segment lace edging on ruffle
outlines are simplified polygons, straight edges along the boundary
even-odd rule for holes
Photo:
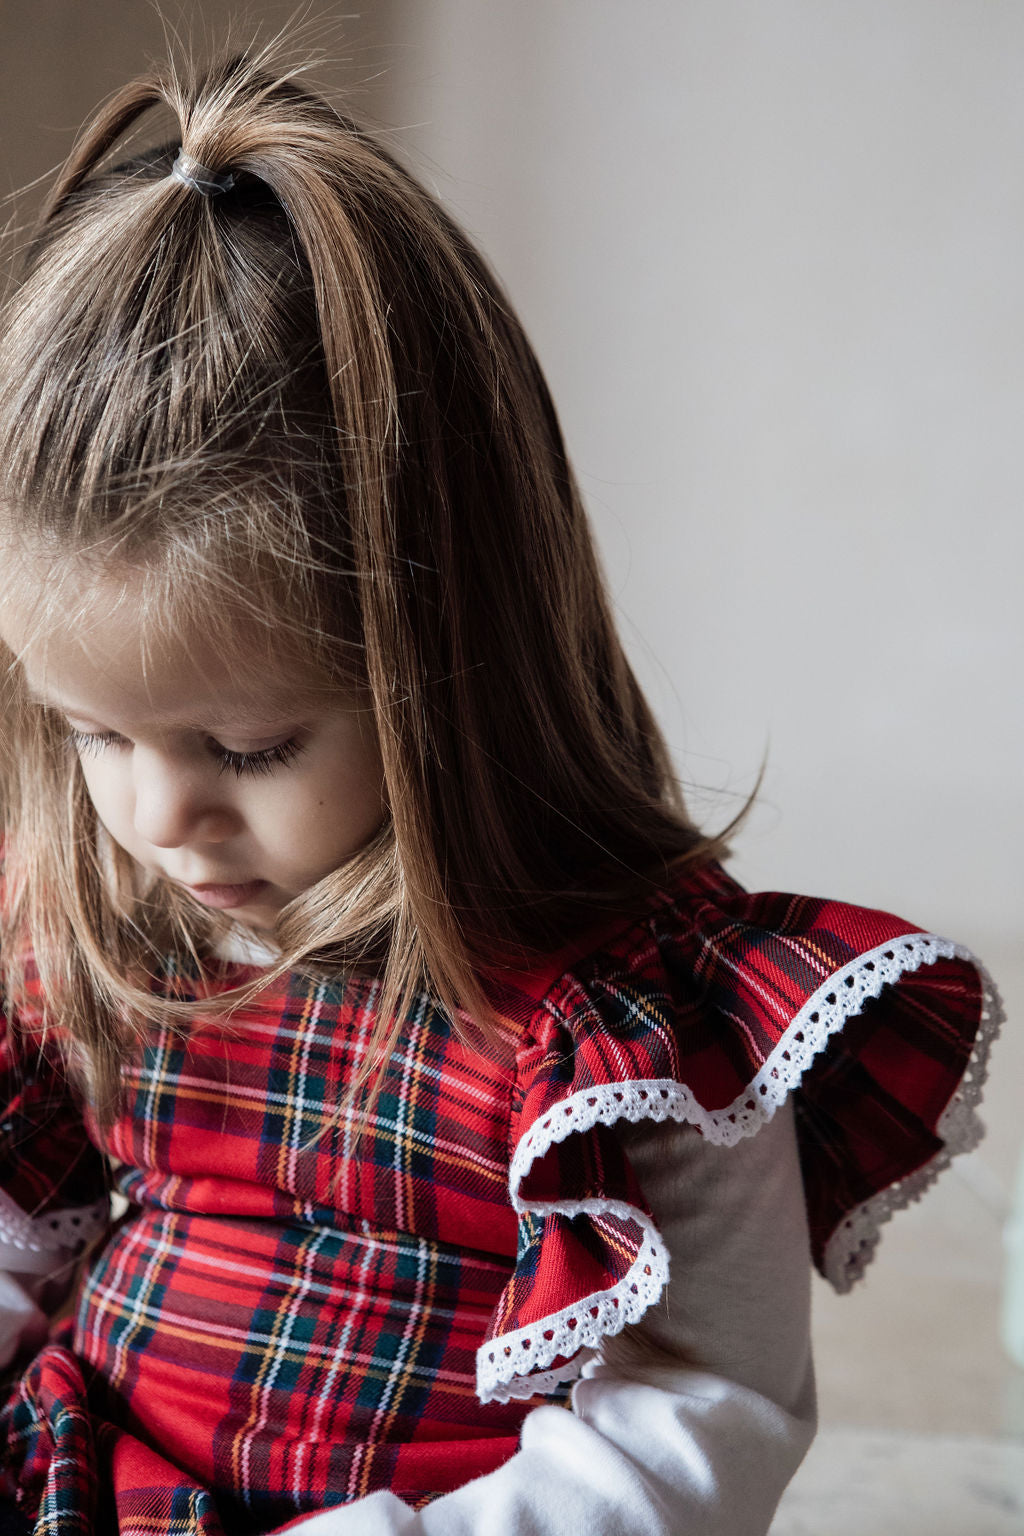
[[[825,1273],[837,1291],[844,1292],[862,1275],[877,1246],[880,1228],[895,1212],[919,1198],[955,1156],[976,1146],[984,1132],[974,1112],[985,1080],[989,1053],[1004,1017],[1000,996],[986,969],[967,948],[931,934],[911,933],[877,946],[832,973],[800,1009],[751,1083],[731,1104],[718,1111],[705,1110],[688,1087],[673,1080],[649,1080],[594,1086],[567,1097],[532,1125],[515,1149],[509,1176],[512,1204],[519,1213],[576,1215],[608,1213],[625,1217],[643,1226],[646,1238],[629,1273],[610,1290],[596,1293],[530,1326],[488,1341],[477,1355],[478,1394],[483,1402],[529,1397],[577,1377],[590,1352],[604,1339],[636,1320],[659,1298],[668,1277],[668,1254],[652,1220],[625,1202],[596,1198],[561,1202],[522,1201],[518,1193],[531,1167],[552,1145],[601,1123],[673,1120],[697,1126],[711,1144],[728,1146],[755,1134],[774,1115],[828,1041],[865,1003],[907,973],[942,958],[957,958],[972,964],[981,979],[983,998],[979,1028],[961,1085],[944,1111],[937,1130],[945,1146],[927,1165],[862,1204],[843,1221],[830,1240],[825,1253]],[[574,1357],[548,1372],[552,1361],[571,1352]]]
[[[830,1238],[824,1254],[824,1273],[838,1294],[846,1293],[860,1279],[874,1256],[884,1223],[900,1210],[917,1201],[951,1163],[953,1157],[973,1150],[984,1137],[984,1127],[975,1114],[987,1076],[989,1055],[1006,1015],[998,989],[986,968],[969,949],[945,940],[936,940],[936,957],[961,959],[974,966],[982,983],[982,1008],[978,1031],[961,1083],[940,1118],[936,1131],[944,1145],[932,1159],[902,1180],[880,1191],[849,1213]]]
[[[531,1203],[528,1209],[539,1214],[615,1214],[642,1224],[646,1237],[629,1272],[610,1290],[595,1293],[518,1331],[492,1339],[477,1352],[477,1390],[481,1402],[528,1398],[576,1378],[586,1360],[603,1339],[618,1333],[628,1324],[637,1321],[659,1297],[668,1279],[668,1254],[663,1241],[651,1219],[626,1202],[595,1198],[569,1203]],[[572,1356],[552,1371],[537,1371],[561,1356]]]
[[[109,1202],[106,1198],[88,1206],[52,1210],[33,1217],[26,1213],[4,1191],[0,1190],[0,1243],[29,1254],[56,1254],[68,1251],[77,1252],[102,1231],[110,1223]]]

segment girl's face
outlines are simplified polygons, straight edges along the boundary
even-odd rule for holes
[[[45,646],[32,639],[32,604],[16,591],[0,596],[0,637],[21,657],[32,695],[63,716],[95,809],[108,834],[146,871],[179,884],[205,905],[224,910],[250,928],[267,931],[284,905],[338,867],[376,832],[386,811],[381,759],[369,701],[308,706],[298,703],[294,682],[268,668],[265,688],[240,687],[223,657],[201,643],[145,650],[138,614],[120,586],[95,592],[83,621],[47,634]]]

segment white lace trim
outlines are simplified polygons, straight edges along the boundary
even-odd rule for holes
[[[532,1166],[554,1144],[601,1123],[674,1120],[696,1125],[711,1144],[728,1146],[755,1134],[774,1114],[833,1035],[872,998],[907,973],[942,958],[959,958],[974,966],[983,984],[982,1012],[974,1047],[959,1089],[943,1113],[937,1132],[946,1145],[926,1166],[865,1202],[848,1216],[829,1240],[824,1259],[825,1273],[837,1291],[847,1291],[862,1274],[874,1253],[882,1223],[921,1195],[957,1154],[974,1148],[984,1131],[974,1112],[985,1080],[989,1052],[1005,1014],[992,979],[970,950],[932,934],[910,933],[878,946],[833,972],[797,1013],[760,1070],[733,1103],[718,1111],[705,1110],[688,1087],[668,1078],[603,1085],[579,1091],[554,1106],[518,1143],[509,1169],[510,1200],[517,1212],[547,1215],[615,1214],[639,1223],[646,1233],[640,1253],[627,1275],[609,1290],[594,1294],[528,1327],[487,1342],[477,1354],[478,1394],[482,1402],[525,1398],[577,1377],[589,1350],[637,1319],[657,1300],[668,1278],[668,1254],[651,1220],[626,1202],[590,1198],[583,1201],[524,1201],[518,1193]],[[575,1356],[554,1371],[528,1376],[571,1350]]]
[[[998,989],[987,970],[968,948],[940,940],[938,954],[968,961],[976,968],[982,984],[982,1009],[978,1032],[960,1085],[940,1118],[936,1132],[944,1145],[929,1162],[899,1182],[886,1188],[850,1212],[833,1234],[825,1250],[823,1265],[826,1277],[838,1293],[846,1293],[862,1277],[877,1248],[881,1227],[898,1211],[917,1201],[949,1166],[953,1157],[974,1149],[984,1136],[984,1127],[975,1113],[987,1075],[990,1052],[1006,1016]]]
[[[530,1326],[488,1341],[477,1353],[477,1392],[482,1403],[528,1398],[575,1378],[602,1339],[619,1333],[626,1324],[637,1321],[659,1297],[668,1279],[668,1254],[661,1236],[651,1220],[629,1203],[592,1198],[578,1202],[530,1204],[529,1209],[538,1214],[615,1214],[633,1220],[644,1228],[645,1236],[638,1255],[627,1274],[613,1288],[590,1295]],[[560,1356],[573,1356],[553,1371],[530,1375]]]
[[[109,1201],[106,1197],[89,1206],[58,1209],[33,1217],[24,1212],[6,1193],[0,1190],[0,1243],[31,1253],[58,1253],[66,1250],[79,1251],[108,1225],[110,1218]]]

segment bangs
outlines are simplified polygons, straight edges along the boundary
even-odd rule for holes
[[[30,654],[44,666],[49,637],[73,635],[87,646],[93,633],[102,651],[105,634],[128,623],[144,674],[151,658],[178,653],[197,666],[203,657],[216,659],[217,670],[229,673],[233,691],[252,702],[253,718],[264,717],[275,698],[292,708],[360,695],[368,686],[356,573],[307,558],[309,551],[290,549],[291,558],[283,558],[282,544],[294,546],[294,525],[262,496],[248,500],[235,496],[228,507],[212,501],[192,516],[181,510],[172,520],[165,512],[163,536],[137,544],[137,514],[132,516],[133,537],[104,536],[84,547],[55,549],[53,540],[33,536],[7,512],[3,538],[11,607],[20,607],[20,659]],[[32,594],[19,604],[18,593]]]

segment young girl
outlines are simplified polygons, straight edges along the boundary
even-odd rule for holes
[[[261,59],[246,56],[193,79],[162,72],[128,86],[92,122],[63,170],[0,326],[0,634],[5,648],[3,973],[7,1007],[0,1102],[3,1347],[12,1376],[0,1422],[1,1529],[53,1533],[437,1533],[762,1533],[814,1430],[808,1256],[842,1290],[870,1259],[879,1223],[978,1136],[974,1114],[995,1000],[969,955],[895,917],[817,899],[742,892],[684,812],[665,747],[620,647],[550,399],[531,349],[486,265],[436,204],[367,134]],[[178,116],[174,142],[109,165],[137,118],[162,103]]]

